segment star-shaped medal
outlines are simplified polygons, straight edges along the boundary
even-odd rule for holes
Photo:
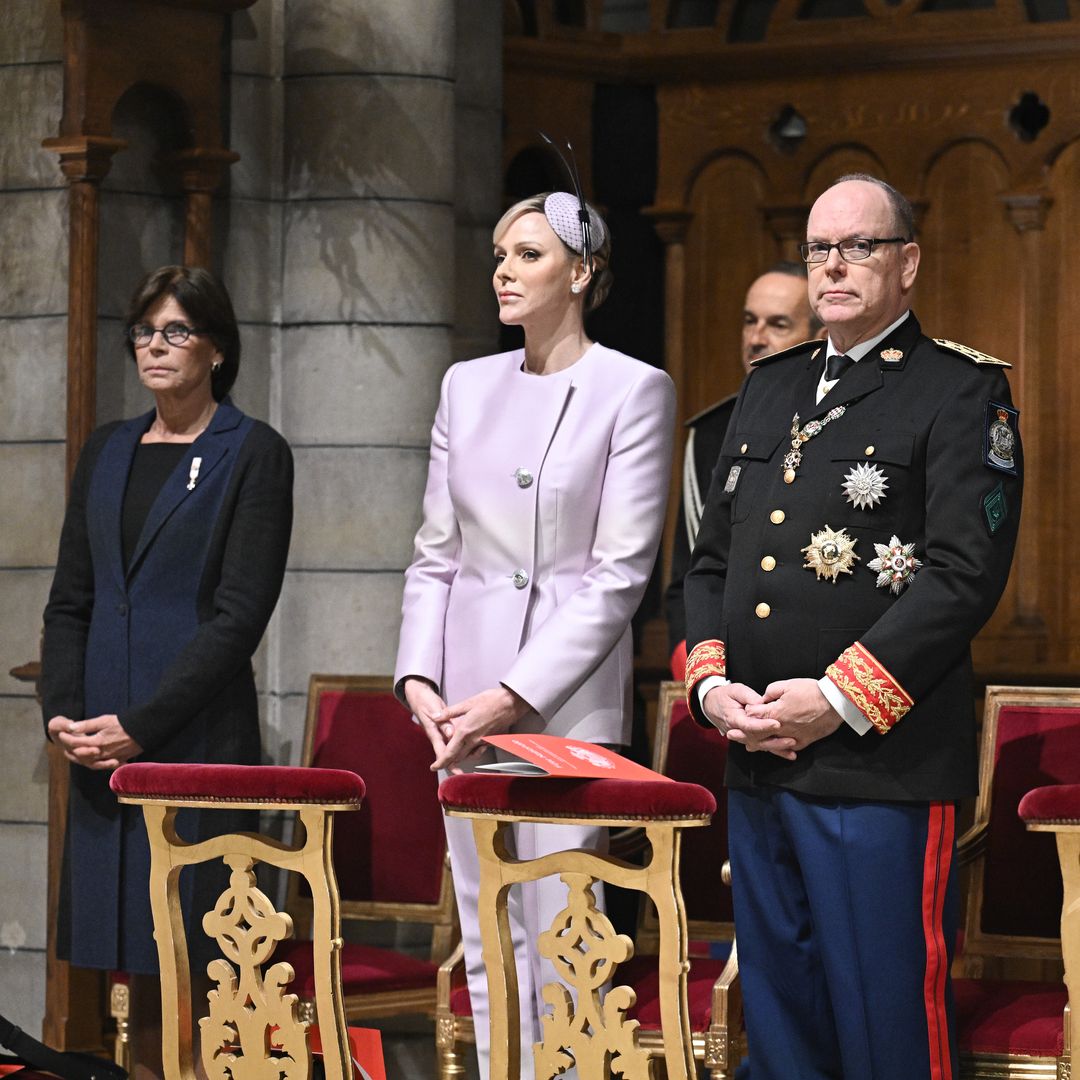
[[[859,556],[854,554],[856,539],[848,536],[844,530],[834,531],[826,524],[823,530],[812,534],[810,544],[800,550],[805,556],[804,569],[814,569],[817,579],[831,580],[835,584],[840,573],[852,574],[854,562],[859,561]]]
[[[893,534],[888,545],[874,544],[877,557],[868,562],[866,566],[878,574],[876,584],[878,588],[888,587],[894,595],[899,595],[911,582],[916,573],[924,564],[914,556],[915,545],[901,543],[897,536]]]
[[[886,475],[875,465],[863,462],[855,466],[846,474],[843,489],[848,501],[858,509],[873,509],[885,496],[885,491],[888,487]]]

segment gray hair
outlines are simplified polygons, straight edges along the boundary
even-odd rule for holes
[[[832,182],[826,190],[846,182],[857,181],[872,184],[883,191],[889,203],[893,216],[895,230],[908,242],[913,241],[915,236],[914,212],[911,203],[901,192],[885,181],[866,173],[851,173],[842,176]]]

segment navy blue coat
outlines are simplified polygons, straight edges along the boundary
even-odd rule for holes
[[[134,452],[156,413],[102,427],[87,442],[74,475],[45,622],[42,683],[44,721],[58,715],[79,719],[112,713],[143,750],[140,761],[258,763],[261,755],[256,694],[251,660],[281,591],[292,521],[292,457],[282,436],[225,401],[165,483],[149,513],[126,572],[123,565],[120,516]],[[158,971],[148,894],[149,852],[140,808],[121,807],[108,788],[109,773],[72,765],[58,953],[80,966],[148,973]],[[181,834],[195,840],[236,826],[235,814],[188,811],[177,821]],[[182,879],[186,913],[197,929],[202,903],[213,894],[215,875],[185,873]],[[187,487],[193,458],[203,459],[194,488]],[[189,940],[197,946],[203,934],[189,925]]]

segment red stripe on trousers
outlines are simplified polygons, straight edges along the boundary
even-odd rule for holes
[[[926,957],[924,984],[924,1000],[928,1029],[931,1080],[953,1080],[945,1002],[945,989],[948,970],[948,957],[942,924],[944,903],[952,856],[955,827],[955,806],[951,803],[932,802],[929,808],[928,829],[924,863],[922,912]]]

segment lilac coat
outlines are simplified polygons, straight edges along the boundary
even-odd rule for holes
[[[445,375],[432,434],[428,480],[413,561],[406,574],[395,685],[411,674],[432,680],[450,704],[502,682],[534,706],[517,728],[614,744],[629,742],[632,651],[629,625],[654,565],[666,508],[675,418],[675,390],[666,373],[595,343],[574,366],[551,376],[525,374],[521,350],[454,364]]]

